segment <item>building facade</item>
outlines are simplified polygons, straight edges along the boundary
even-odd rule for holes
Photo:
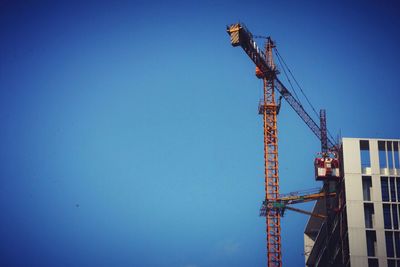
[[[337,181],[330,181],[329,185],[336,193],[335,198],[318,200],[312,212],[326,215],[328,219],[324,220],[310,216],[304,234],[304,247],[306,266],[350,266],[354,267],[379,266],[400,267],[400,158],[399,154],[400,146],[400,140],[367,139],[359,138],[342,138],[341,157],[343,180]]]

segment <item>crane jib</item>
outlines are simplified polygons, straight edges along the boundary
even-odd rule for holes
[[[321,130],[317,123],[314,121],[304,109],[300,103],[299,103],[282,83],[279,79],[275,78],[275,87],[278,91],[285,99],[291,106],[300,117],[312,131],[317,137],[320,141],[322,139],[321,134]],[[329,147],[333,147],[334,146],[334,142],[333,142],[329,139],[328,138]]]
[[[253,35],[247,29],[243,24],[237,23],[227,27],[227,31],[231,38],[231,42],[232,46],[241,46],[242,48],[262,73],[264,77],[275,77],[275,87],[277,90],[312,131],[320,141],[322,137],[321,134],[321,130],[317,123],[314,121],[304,109],[300,102],[297,101],[290,92],[276,76],[276,71],[275,66],[271,67],[266,60],[265,53],[258,47],[256,43],[253,39]],[[330,139],[328,138],[328,147],[334,147],[335,143]]]

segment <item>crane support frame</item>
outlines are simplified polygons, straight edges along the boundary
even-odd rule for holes
[[[320,112],[320,119],[321,137],[321,151],[324,153],[328,152],[328,139],[327,134],[326,117],[326,113],[325,109],[321,109]]]

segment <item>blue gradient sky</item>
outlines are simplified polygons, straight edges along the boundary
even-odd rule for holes
[[[0,266],[166,266],[189,267],[224,266],[266,266],[264,222],[257,214],[263,198],[263,163],[262,122],[256,111],[262,84],[254,75],[254,66],[241,49],[231,47],[224,27],[239,20],[244,22],[254,34],[272,35],[279,49],[316,108],[327,108],[329,130],[336,135],[341,132],[342,136],[400,138],[399,113],[400,26],[399,7],[395,1],[356,2],[340,1],[309,2],[291,1],[252,1],[245,4],[238,1],[181,1],[164,3],[156,1],[0,1],[0,157],[1,161],[0,176]],[[313,159],[320,143],[287,104],[283,103],[279,119],[281,192],[287,192],[319,186],[313,179]],[[303,266],[303,230],[308,217],[288,211],[282,221],[283,257],[285,266]]]

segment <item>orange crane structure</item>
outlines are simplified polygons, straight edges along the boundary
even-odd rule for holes
[[[337,148],[334,141],[327,136],[325,110],[320,111],[320,127],[305,110],[302,105],[283,84],[277,77],[278,71],[273,59],[273,51],[275,44],[270,37],[266,37],[265,49],[260,49],[257,45],[251,32],[241,23],[238,23],[227,26],[227,31],[230,36],[231,45],[235,47],[240,46],[254,63],[256,67],[256,77],[263,80],[263,95],[259,105],[259,113],[263,118],[264,143],[265,199],[259,214],[266,217],[267,251],[267,261],[269,267],[282,267],[281,235],[281,225],[280,220],[286,209],[292,210],[324,219],[326,215],[316,214],[291,207],[290,205],[335,196],[335,193],[329,188],[335,188],[329,185],[329,180],[340,177]],[[280,106],[280,101],[282,97],[285,99],[321,142],[321,157],[317,158],[315,162],[316,170],[316,180],[322,180],[324,184],[323,189],[311,192],[296,193],[289,195],[280,195],[279,190],[278,134],[277,123],[277,116]],[[275,90],[281,95],[277,105]]]

